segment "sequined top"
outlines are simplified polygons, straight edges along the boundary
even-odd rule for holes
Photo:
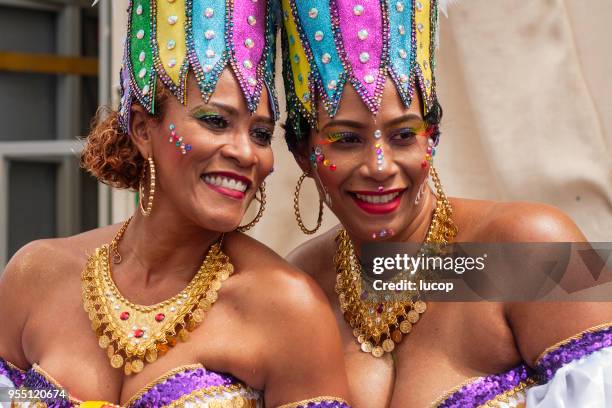
[[[126,403],[124,407],[135,408],[159,408],[188,407],[231,408],[235,407],[250,408],[264,408],[263,395],[261,391],[250,388],[231,375],[207,370],[200,364],[178,367],[167,373],[143,388]],[[91,401],[82,401],[69,394],[55,379],[36,364],[25,372],[0,357],[0,386],[13,386],[25,390],[44,390],[48,393],[38,391],[41,397],[30,403],[21,403],[16,406],[25,407],[71,408],[75,407],[90,408],[117,407],[113,404]],[[308,400],[283,405],[283,408],[349,408],[348,404],[340,399],[332,397],[319,397]]]
[[[612,364],[605,362],[610,359],[600,353],[612,353],[612,324],[608,323],[584,331],[545,350],[537,360],[534,369],[525,364],[521,364],[503,373],[474,378],[449,391],[434,403],[431,407],[442,408],[502,407],[507,408],[538,406],[538,407],[550,406],[541,403],[546,400],[546,394],[556,393],[554,400],[567,402],[571,406],[584,406],[571,404],[568,399],[588,398],[579,400],[594,406],[609,406],[604,403],[599,405],[591,396],[576,397],[574,390],[564,384],[556,389],[552,386],[556,379],[556,375],[563,369],[565,378],[558,380],[565,382],[575,369],[577,364],[589,363],[595,370],[597,376],[608,375],[601,382],[601,387],[611,387]],[[579,375],[585,376],[585,367],[578,367],[583,372]],[[605,390],[603,394],[610,393],[612,390]]]

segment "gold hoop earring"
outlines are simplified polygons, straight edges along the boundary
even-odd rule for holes
[[[155,165],[153,160],[150,155],[147,159],[150,174],[149,191],[147,205],[146,210],[143,206],[143,201],[144,197],[143,190],[143,184],[146,180],[146,165],[143,169],[143,174],[139,186],[139,205],[142,215],[146,217],[151,215],[152,210],[155,191]]]
[[[240,226],[236,229],[241,232],[245,232],[252,228],[253,226],[257,224],[263,215],[265,208],[266,201],[265,184],[264,180],[259,187],[260,198],[255,197],[255,200],[260,202],[260,207],[258,212],[256,216],[252,221],[247,224],[243,226]]]
[[[304,234],[310,235],[315,233],[320,227],[322,223],[323,215],[323,200],[319,197],[319,211],[317,220],[317,224],[314,229],[310,230],[306,228],[301,217],[299,207],[299,196],[301,188],[302,183],[307,176],[307,173],[303,173],[300,177],[297,183],[296,188],[294,195],[294,211],[297,223],[300,228]]]

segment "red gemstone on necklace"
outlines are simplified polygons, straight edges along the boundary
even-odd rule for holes
[[[381,314],[382,313],[384,309],[383,308],[383,304],[378,304],[377,309],[376,308],[377,313]]]
[[[129,319],[130,315],[129,312],[125,311],[120,314],[120,318],[121,320],[125,320]]]
[[[163,321],[165,319],[165,315],[162,313],[160,313],[156,315],[155,318],[156,321],[159,322]]]
[[[139,338],[140,338],[144,335],[144,331],[142,329],[138,329],[134,331],[134,337]]]

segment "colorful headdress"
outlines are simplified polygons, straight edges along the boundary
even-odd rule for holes
[[[263,88],[269,93],[275,116],[278,112],[274,86],[274,65],[277,19],[273,0],[131,0],[128,9],[128,28],[121,77],[122,96],[120,109],[121,125],[127,131],[131,104],[136,98],[151,114],[155,113],[154,101],[156,84],[158,79],[184,104],[186,97],[186,78],[190,70],[194,73],[204,100],[208,100],[213,92],[222,71],[229,64],[238,79],[250,112],[256,110]]]
[[[435,99],[434,54],[438,16],[437,0],[282,0],[283,38],[283,65],[289,120],[297,124],[296,116],[306,118],[314,126],[316,115],[316,107],[313,103],[313,94],[319,98],[329,116],[335,116],[346,82],[352,84],[372,113],[376,114],[380,106],[384,82],[387,75],[392,79],[404,103],[408,107],[417,87],[422,96],[425,115],[429,112]]]

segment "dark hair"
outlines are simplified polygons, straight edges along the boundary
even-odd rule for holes
[[[139,185],[145,161],[129,135],[120,127],[119,112],[107,106],[99,108],[92,122],[92,127],[81,155],[80,165],[101,182],[116,188],[137,190]],[[153,117],[159,120],[162,116],[164,103],[171,94],[158,80],[155,101],[156,113]]]
[[[285,140],[290,151],[294,154],[299,154],[304,145],[307,141],[311,130],[311,126],[307,119],[296,109],[288,109],[288,116],[284,127],[285,133]],[[443,114],[442,108],[437,99],[434,99],[430,108],[429,112],[425,115],[424,120],[427,124],[437,127],[432,136],[436,142],[440,135],[440,132],[438,126],[440,124]]]

